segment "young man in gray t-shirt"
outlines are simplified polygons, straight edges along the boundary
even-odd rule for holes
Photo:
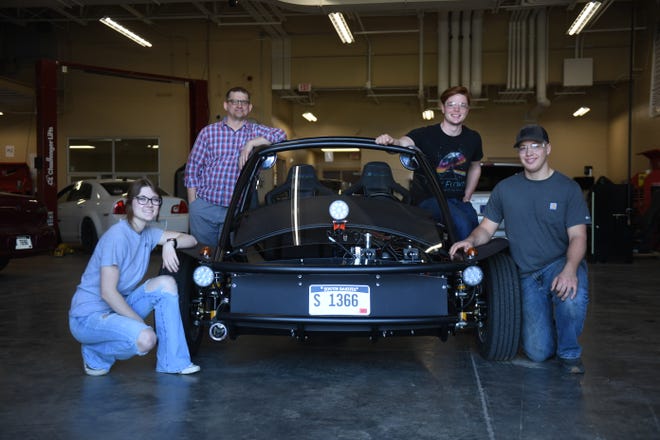
[[[490,240],[503,220],[511,253],[520,271],[523,315],[522,326],[523,350],[532,361],[540,362],[556,355],[565,371],[579,374],[584,372],[578,340],[583,328],[588,302],[588,283],[585,256],[587,245],[587,224],[591,223],[590,215],[577,182],[549,167],[548,158],[552,148],[546,130],[537,124],[522,127],[513,146],[518,150],[524,172],[504,180],[495,186],[484,213],[484,218],[465,240],[454,243],[449,252],[453,257],[457,251],[484,244]]]

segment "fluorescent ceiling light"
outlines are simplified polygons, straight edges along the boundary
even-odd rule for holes
[[[586,25],[593,17],[602,4],[600,1],[591,1],[586,3],[582,10],[578,16],[570,27],[567,32],[568,35],[574,35],[579,34]]]
[[[107,26],[116,31],[140,45],[144,47],[152,47],[152,44],[148,41],[136,34],[114,21],[110,18],[106,16],[100,19],[100,21]]]
[[[340,39],[344,43],[349,44],[355,41],[353,36],[341,12],[335,12],[328,14],[328,16],[334,27]]]
[[[317,121],[317,117],[312,113],[310,112],[306,112],[302,114],[303,118],[310,122],[315,122]]]
[[[326,152],[358,152],[361,150],[358,148],[322,148],[321,151],[325,153]]]
[[[71,145],[70,144],[69,149],[94,149],[97,147],[90,145]]]
[[[428,109],[422,112],[422,116],[424,120],[430,120],[434,119],[435,115],[433,110]]]
[[[580,117],[584,115],[590,111],[590,108],[588,107],[582,106],[573,113],[573,116],[576,117]]]

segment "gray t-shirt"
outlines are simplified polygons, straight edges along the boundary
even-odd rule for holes
[[[117,266],[119,270],[118,291],[124,296],[128,296],[138,285],[143,278],[147,271],[151,252],[156,246],[165,230],[159,228],[148,226],[139,234],[130,226],[126,220],[122,219],[119,223],[115,224],[102,235],[90,259],[75,293],[73,297],[71,307],[69,312],[70,316],[86,316],[95,312],[110,312],[111,308],[101,297],[100,273],[103,266]]]
[[[555,170],[550,177],[540,181],[530,180],[520,173],[503,180],[495,186],[484,212],[485,217],[496,223],[505,222],[505,228],[512,256],[523,274],[538,270],[566,255],[568,244],[567,229],[575,225],[591,223],[591,217],[579,185],[574,181]]]

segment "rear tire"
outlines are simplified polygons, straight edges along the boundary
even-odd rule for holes
[[[81,245],[85,252],[89,253],[93,253],[95,247],[98,241],[98,235],[96,229],[92,220],[88,218],[85,218],[82,223],[81,228]]]
[[[484,266],[484,284],[486,303],[486,318],[482,326],[477,332],[477,344],[481,355],[487,360],[500,361],[510,360],[515,357],[519,349],[522,317],[521,306],[520,284],[518,271],[514,261],[508,253],[498,253],[487,259]]]

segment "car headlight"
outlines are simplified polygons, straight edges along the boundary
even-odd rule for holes
[[[481,268],[477,266],[470,266],[463,270],[463,279],[464,283],[470,286],[475,286],[481,283],[483,279],[483,272]]]
[[[329,212],[331,216],[334,220],[339,221],[343,220],[347,217],[349,213],[349,209],[348,205],[345,201],[341,200],[335,200],[330,204],[329,208]]]
[[[210,267],[206,266],[199,266],[194,270],[193,277],[195,284],[201,287],[206,287],[210,285],[214,280],[214,272]]]

